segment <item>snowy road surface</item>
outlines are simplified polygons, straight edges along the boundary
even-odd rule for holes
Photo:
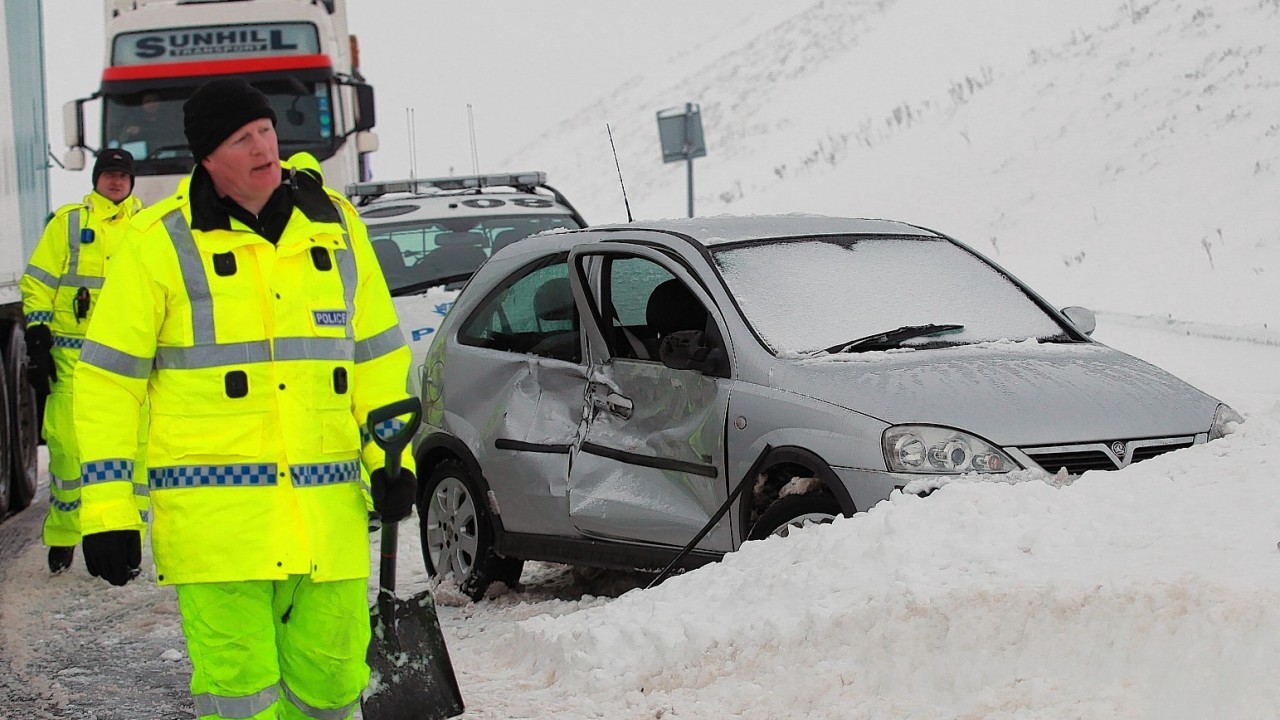
[[[0,720],[166,720],[194,717],[186,690],[189,671],[173,591],[148,580],[117,589],[88,576],[78,554],[71,572],[50,578],[38,536],[45,499],[0,525],[0,600]],[[644,584],[645,576],[572,570],[556,565],[528,564],[524,577],[526,592],[503,594],[477,604],[468,603],[445,585],[436,590],[441,619],[468,708],[467,718],[546,717],[654,717],[643,700],[582,697],[579,689],[557,690],[556,672],[569,672],[574,659],[544,654],[556,646],[551,628],[559,617],[611,609],[612,598]],[[1280,366],[1280,339],[1266,334],[1232,341],[1230,329],[1173,326],[1147,318],[1102,316],[1097,337],[1104,342],[1159,364],[1229,403],[1244,414],[1276,416],[1280,387],[1272,369]],[[408,521],[401,533],[400,587],[407,594],[431,585],[423,572],[415,521]],[[705,697],[715,698],[714,676],[733,672],[732,660],[682,691],[698,697],[697,684],[706,683]],[[680,703],[669,699],[670,711],[657,710],[672,717],[709,717],[696,701],[679,713]],[[687,597],[689,609],[702,606],[701,597]],[[529,677],[530,662],[539,667],[542,677]]]

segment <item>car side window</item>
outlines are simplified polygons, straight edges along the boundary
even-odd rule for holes
[[[707,330],[707,315],[705,308],[685,284],[664,267],[646,258],[634,257],[614,257],[607,260],[604,272],[605,286],[604,305],[609,311],[607,340],[612,357],[659,362],[659,347],[662,337],[679,330]]]
[[[580,320],[569,282],[567,258],[561,256],[554,263],[531,266],[504,282],[463,322],[458,334],[460,344],[509,352],[535,355],[573,362],[581,362]]]

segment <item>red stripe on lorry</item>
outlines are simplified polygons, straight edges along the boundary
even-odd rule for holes
[[[234,75],[286,70],[313,69],[332,69],[332,62],[327,54],[311,54],[295,56],[218,60],[207,60],[107,67],[103,73],[103,82],[138,80],[173,77],[227,75]]]

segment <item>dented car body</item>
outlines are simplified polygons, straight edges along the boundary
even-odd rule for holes
[[[1058,311],[1007,272],[966,246],[936,232],[898,222],[792,215],[742,218],[720,217],[608,226],[538,235],[493,255],[458,297],[427,354],[422,380],[426,423],[414,446],[423,488],[419,506],[425,561],[433,573],[454,573],[474,598],[492,581],[515,582],[526,558],[618,568],[658,569],[677,558],[685,568],[711,561],[753,539],[864,510],[920,478],[1032,470],[1076,474],[1119,467],[1217,436],[1235,415],[1222,403],[1156,367],[1091,340],[1087,310]]]

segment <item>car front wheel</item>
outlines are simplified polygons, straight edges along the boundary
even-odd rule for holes
[[[842,514],[841,508],[833,496],[823,493],[810,493],[802,495],[792,495],[781,498],[769,506],[752,528],[748,540],[757,540],[776,535],[786,537],[792,529],[813,524],[824,524],[829,523]]]
[[[511,586],[517,586],[523,563],[519,560],[499,557],[493,550],[494,534],[491,521],[473,480],[461,462],[450,460],[437,465],[428,478],[419,502],[422,553],[427,569],[432,575],[441,576],[452,573],[463,593],[474,600],[480,599],[493,581],[502,581]]]

